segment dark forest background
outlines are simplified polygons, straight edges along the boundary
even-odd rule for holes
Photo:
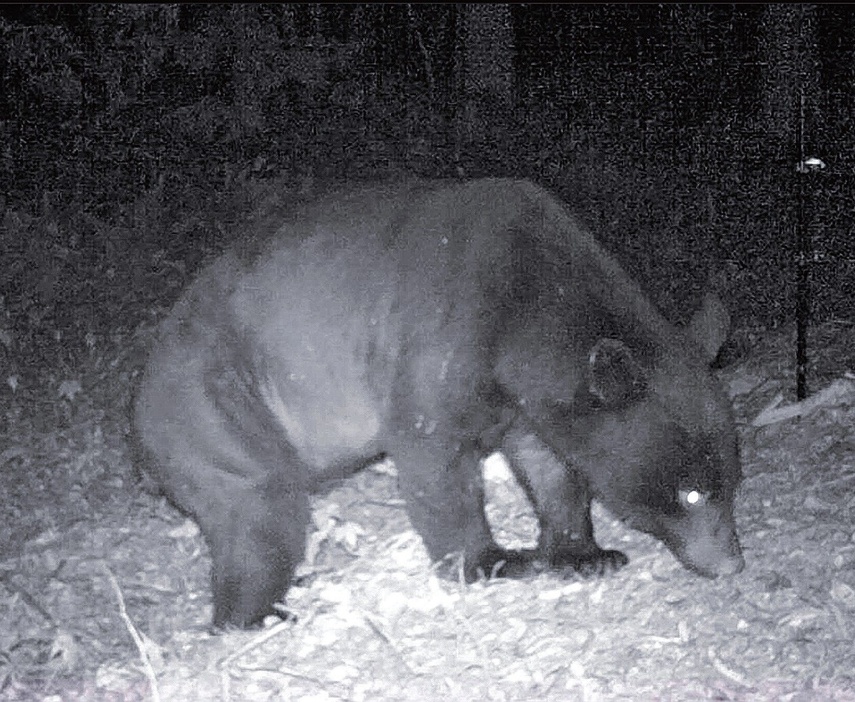
[[[200,261],[239,235],[241,224],[271,202],[311,196],[335,182],[412,177],[518,176],[534,179],[568,201],[675,322],[686,318],[705,289],[717,290],[743,326],[768,328],[793,321],[797,222],[808,223],[814,319],[852,318],[855,265],[853,188],[855,16],[846,5],[62,5],[0,5],[0,347],[11,358],[63,358],[139,323],[155,305],[167,304]],[[807,155],[821,158],[826,167],[800,173],[799,164]]]

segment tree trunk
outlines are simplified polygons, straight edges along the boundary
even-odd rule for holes
[[[506,4],[466,4],[459,6],[457,23],[456,72],[456,107],[455,114],[457,149],[458,158],[466,146],[483,142],[489,137],[496,116],[506,111],[513,102],[513,62],[514,42],[510,6]]]
[[[760,64],[765,74],[761,82],[763,93],[763,112],[761,120],[765,127],[765,138],[774,158],[791,161],[794,169],[802,147],[801,134],[809,138],[819,98],[817,60],[815,55],[816,39],[816,6],[807,4],[774,4],[766,7],[761,25],[763,33],[760,42],[761,59]]]

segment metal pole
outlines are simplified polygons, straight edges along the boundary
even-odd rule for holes
[[[811,265],[813,256],[812,243],[809,226],[810,211],[807,205],[812,192],[811,188],[816,186],[816,179],[810,175],[822,170],[827,166],[821,159],[812,156],[805,158],[802,153],[802,157],[797,167],[797,217],[796,226],[797,248],[797,280],[796,303],[797,335],[797,379],[796,392],[798,400],[803,400],[807,395],[807,378],[808,354],[807,333],[810,320],[811,304]]]
[[[807,366],[808,362],[807,341],[807,328],[809,323],[810,309],[810,280],[809,273],[810,241],[806,219],[805,204],[805,186],[806,172],[800,172],[797,177],[798,182],[797,191],[798,204],[796,228],[797,240],[797,292],[796,307],[797,329],[797,354],[796,363],[797,376],[796,392],[797,400],[802,401],[807,395]],[[802,157],[801,164],[805,163]]]

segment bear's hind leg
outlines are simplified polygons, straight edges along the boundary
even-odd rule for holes
[[[268,486],[234,489],[225,492],[219,511],[213,512],[214,518],[200,520],[211,547],[212,554],[213,624],[215,629],[231,627],[246,628],[259,624],[266,615],[274,613],[273,604],[283,597],[291,584],[296,567],[304,558],[307,527],[310,515],[308,497],[299,487]]]

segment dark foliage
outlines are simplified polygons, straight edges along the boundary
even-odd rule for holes
[[[743,324],[777,324],[792,319],[795,168],[800,153],[796,130],[773,130],[772,125],[796,123],[798,115],[769,115],[766,96],[775,94],[768,69],[770,12],[761,6],[521,5],[513,6],[514,103],[481,101],[474,122],[460,80],[460,44],[467,41],[457,5],[64,5],[0,6],[0,216],[0,246],[8,263],[0,273],[0,310],[17,340],[35,340],[60,333],[66,341],[109,328],[131,308],[138,319],[147,299],[167,302],[176,284],[271,193],[282,201],[315,191],[330,181],[385,178],[520,175],[542,182],[570,202],[649,290],[670,317],[682,320],[708,286],[719,290]],[[853,140],[851,80],[854,34],[851,10],[844,6],[822,6],[815,12],[810,55],[814,87],[800,141],[830,164],[809,186],[815,309],[821,316],[850,314],[853,273],[850,145]]]

